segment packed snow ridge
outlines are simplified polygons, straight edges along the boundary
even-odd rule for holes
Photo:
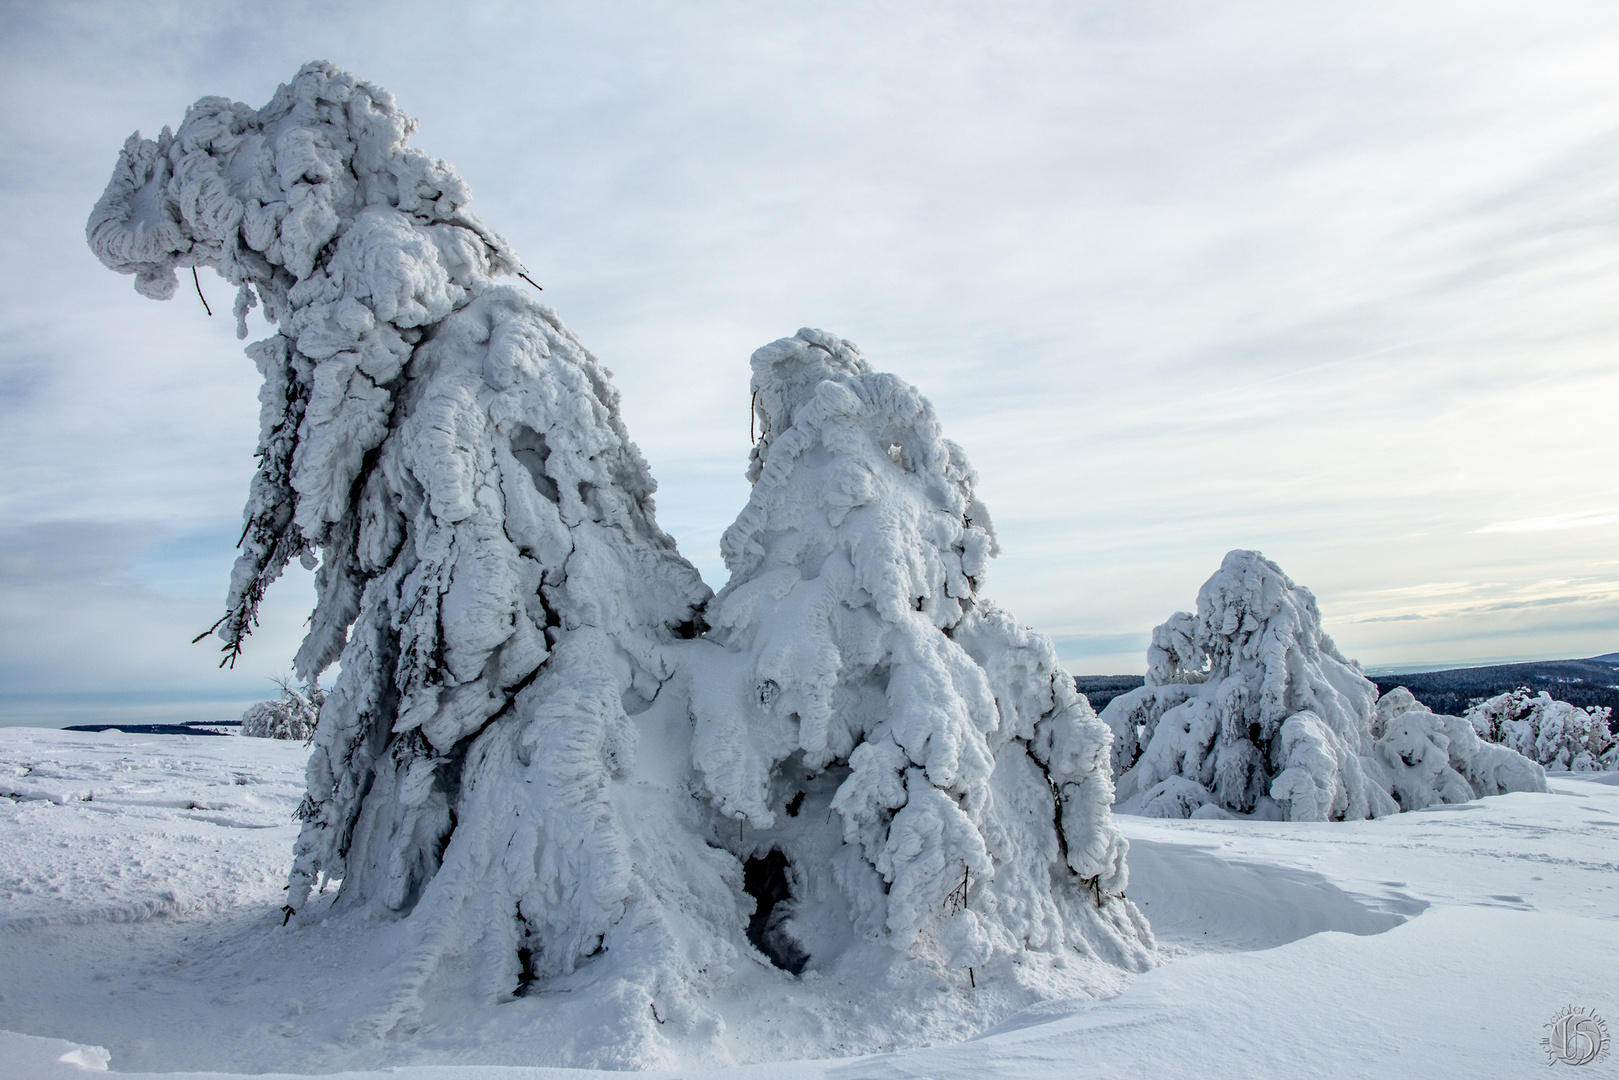
[[[1356,820],[1512,791],[1546,792],[1545,769],[1510,747],[1484,741],[1466,719],[1433,714],[1402,686],[1382,695],[1323,630],[1315,597],[1257,551],[1232,551],[1199,592],[1196,615],[1179,611],[1152,633],[1145,686],[1113,699],[1101,714],[1114,733],[1113,760],[1120,810],[1171,818],[1244,816],[1293,821]]]
[[[380,1033],[418,1028],[432,1001],[467,992],[491,1002],[561,990],[589,1000],[601,1034],[596,1063],[645,1064],[647,1047],[672,1037],[719,1039],[713,995],[769,957],[771,978],[849,975],[868,995],[850,1007],[924,1016],[917,1039],[965,1033],[1038,998],[1099,992],[1152,962],[1152,934],[1124,892],[1126,844],[1112,819],[1111,733],[1059,668],[1050,639],[1021,627],[979,593],[996,541],[969,464],[915,388],[873,369],[847,341],[810,329],[754,353],[752,387],[762,434],[752,453],[750,500],[723,540],[731,582],[715,597],[655,521],[652,476],[625,430],[608,372],[530,291],[495,282],[522,269],[510,247],[468,211],[469,189],[450,167],[405,145],[413,126],[385,91],[319,62],[307,66],[262,109],[206,97],[155,141],[131,136],[87,229],[93,250],[149,297],[173,296],[177,269],[209,266],[238,286],[238,332],[256,304],[280,330],[247,350],[264,377],[258,461],[221,635],[231,657],[251,630],[263,591],[294,557],[318,566],[316,607],[295,668],[311,684],[336,661],[342,669],[319,711],[286,910],[290,933],[335,918],[365,929],[400,919],[411,946],[384,974],[392,989],[371,1024]],[[893,1004],[926,994],[928,1011]]]

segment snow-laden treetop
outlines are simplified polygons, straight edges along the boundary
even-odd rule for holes
[[[261,395],[260,467],[253,484],[243,544],[220,633],[233,655],[251,630],[262,591],[293,558],[306,555],[349,510],[350,493],[365,457],[386,434],[397,379],[424,330],[488,287],[490,274],[522,271],[509,245],[467,210],[470,189],[449,165],[405,145],[414,123],[384,90],[324,63],[310,63],[261,110],[215,96],[194,103],[176,133],[165,127],[156,141],[131,135],[86,228],[91,247],[106,266],[134,276],[137,291],[160,300],[175,295],[178,268],[209,266],[240,288],[235,305],[239,337],[247,337],[246,313],[260,303],[282,334],[250,349],[266,379]],[[334,659],[337,643],[313,640],[297,666],[307,678]]]

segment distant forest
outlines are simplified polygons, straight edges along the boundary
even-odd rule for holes
[[[1535,662],[1388,675],[1369,676],[1382,694],[1401,685],[1436,713],[1461,716],[1472,704],[1523,685],[1584,709],[1605,705],[1613,709],[1609,728],[1619,733],[1619,652],[1589,659]],[[1114,697],[1144,684],[1142,676],[1076,676],[1075,685],[1099,712]]]

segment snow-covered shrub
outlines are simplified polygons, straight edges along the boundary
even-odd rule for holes
[[[1115,898],[1126,886],[1125,842],[1110,817],[1109,733],[1060,669],[1051,640],[1020,626],[978,591],[996,545],[989,515],[974,493],[976,477],[960,448],[943,437],[931,404],[905,381],[873,370],[849,342],[808,328],[754,353],[752,389],[762,432],[750,465],[751,500],[721,541],[731,579],[708,608],[708,638],[688,645],[696,760],[722,836],[726,818],[746,821],[748,856],[781,851],[795,875],[798,912],[779,928],[812,956],[834,948],[841,931],[820,910],[839,898],[866,937],[903,949],[936,950],[953,967],[981,966],[992,957],[1075,946],[1136,967],[1147,934],[1132,904]],[[815,869],[830,862],[830,880]]]
[[[1510,790],[1545,790],[1543,772],[1517,755],[1502,760],[1455,717],[1435,717],[1402,690],[1380,710],[1377,689],[1324,633],[1315,597],[1256,551],[1233,551],[1199,592],[1197,614],[1179,612],[1153,631],[1145,686],[1112,700],[1101,716],[1114,732],[1114,764],[1121,807],[1158,816],[1184,817],[1209,810],[1303,821],[1358,819]]]
[[[1532,693],[1528,688],[1520,688],[1486,700],[1469,709],[1465,716],[1481,738],[1509,747],[1551,769],[1575,772],[1589,772],[1619,769],[1619,740],[1615,739],[1609,727],[1611,708],[1599,706],[1588,711],[1551,697],[1547,692]]]
[[[701,641],[709,590],[655,522],[650,471],[625,431],[607,371],[529,291],[493,280],[522,269],[511,249],[467,210],[468,187],[448,166],[405,145],[412,125],[386,92],[324,64],[309,64],[262,109],[206,97],[155,141],[132,136],[88,225],[92,249],[149,297],[173,295],[175,269],[209,265],[238,286],[238,331],[258,303],[280,331],[247,349],[263,376],[259,461],[220,635],[230,658],[252,628],[264,589],[293,558],[315,562],[318,602],[294,668],[306,681],[342,661],[315,731],[287,914],[327,910],[312,894],[339,882],[333,911],[403,919],[379,1030],[412,1024],[430,997],[463,987],[494,1001],[566,978],[581,964],[606,1044],[591,1060],[626,1067],[647,1063],[634,1047],[673,1033],[719,1030],[704,1002],[754,940],[789,968],[858,927],[906,963],[976,966],[1029,949],[1070,948],[1133,968],[1145,963],[1151,936],[1123,890],[1125,844],[1110,820],[1109,734],[1057,669],[1052,646],[976,596],[993,540],[967,465],[915,390],[871,371],[845,343],[812,334],[762,350],[754,372],[766,434],[754,453],[754,495],[725,542],[734,581],[714,610],[720,630]]]
[[[244,736],[306,741],[313,737],[320,708],[325,698],[325,693],[317,686],[308,686],[301,692],[289,682],[282,681],[280,698],[255,703],[243,713],[240,733]]]
[[[1379,698],[1373,728],[1377,751],[1388,772],[1391,792],[1405,811],[1440,802],[1457,802],[1515,791],[1548,791],[1543,767],[1513,750],[1481,739],[1466,719],[1433,713],[1404,687],[1396,687]]]

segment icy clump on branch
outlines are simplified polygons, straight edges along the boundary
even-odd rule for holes
[[[1535,695],[1526,686],[1486,700],[1466,711],[1465,718],[1482,739],[1508,747],[1550,769],[1573,772],[1593,772],[1619,769],[1619,743],[1610,729],[1611,708],[1601,707],[1586,710],[1553,698],[1544,690]]]
[[[87,228],[93,250],[150,297],[172,296],[176,267],[210,266],[239,287],[238,317],[260,302],[281,331],[248,349],[263,375],[259,461],[221,633],[232,656],[252,627],[260,595],[291,559],[320,551],[318,602],[295,667],[308,680],[341,658],[341,672],[320,714],[287,904],[303,910],[322,881],[341,879],[339,904],[409,914],[416,947],[399,963],[387,1026],[419,1009],[421,988],[453,957],[488,998],[508,997],[529,981],[570,972],[587,955],[624,944],[616,971],[642,1014],[649,997],[678,1017],[692,1013],[681,976],[706,968],[722,973],[740,929],[735,860],[706,848],[685,825],[696,813],[684,792],[637,816],[622,789],[636,767],[641,713],[672,674],[668,644],[692,633],[709,591],[653,519],[653,478],[625,432],[608,372],[531,293],[494,283],[490,275],[520,270],[511,249],[467,211],[468,188],[449,166],[405,145],[413,125],[385,91],[318,62],[307,66],[262,109],[206,97],[155,142],[132,135]]]
[[[1145,964],[1150,937],[1135,907],[1123,899],[1126,844],[1110,817],[1109,733],[1060,669],[1050,639],[1021,627],[978,593],[995,540],[987,512],[974,494],[976,477],[960,448],[942,437],[932,406],[912,386],[872,368],[848,341],[808,328],[754,353],[752,391],[762,430],[750,467],[751,500],[721,541],[731,580],[708,607],[709,637],[688,645],[696,762],[717,817],[746,823],[746,856],[781,851],[794,879],[793,900],[772,931],[812,957],[824,957],[852,921],[867,939],[955,968],[981,967],[999,957],[1070,948],[1131,968]],[[830,861],[830,880],[815,870]]]
[[[1223,812],[1302,821],[1353,820],[1513,790],[1546,791],[1543,771],[1518,755],[1500,756],[1458,718],[1434,716],[1401,688],[1379,701],[1377,689],[1324,633],[1315,597],[1256,551],[1233,551],[1199,592],[1197,614],[1178,612],[1153,632],[1145,686],[1111,700],[1101,716],[1114,732],[1114,762],[1120,809],[1161,817],[1206,816]]]
[[[325,693],[317,686],[306,687],[306,692],[301,692],[289,682],[283,681],[281,685],[282,692],[280,698],[256,703],[243,712],[240,731],[243,736],[301,741],[309,741],[314,735],[319,710],[325,699]]]

